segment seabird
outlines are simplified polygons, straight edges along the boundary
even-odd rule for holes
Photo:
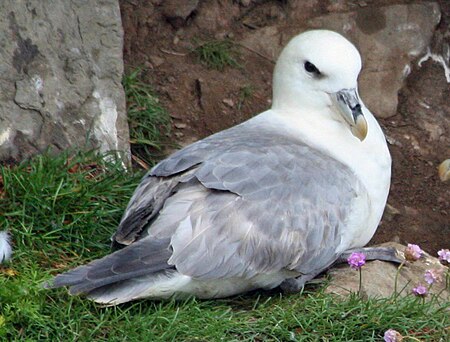
[[[143,298],[181,298],[192,295],[202,298],[221,298],[260,288],[271,289],[280,285],[287,290],[295,291],[351,251],[367,244],[378,226],[386,203],[390,183],[391,160],[384,135],[377,121],[359,98],[357,80],[361,67],[361,58],[355,46],[338,33],[325,30],[311,30],[294,37],[282,51],[276,64],[273,79],[273,100],[271,108],[245,122],[196,142],[176,152],[150,170],[135,190],[112,241],[120,249],[105,257],[56,276],[49,287],[70,286],[70,294],[84,294],[96,302],[113,305]]]

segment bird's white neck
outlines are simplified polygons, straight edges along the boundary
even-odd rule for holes
[[[274,87],[272,110],[282,113],[294,110],[297,112],[305,112],[305,114],[312,112],[320,112],[324,105],[331,106],[331,100],[328,95],[320,92],[308,91],[310,92],[300,91],[294,91],[294,89],[298,89],[298,87],[294,87],[290,88],[286,87]]]

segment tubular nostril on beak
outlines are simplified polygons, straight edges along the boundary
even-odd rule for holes
[[[354,105],[356,106],[351,107],[352,111],[361,111],[361,105],[359,104]]]
[[[352,133],[361,140],[364,140],[367,134],[367,123],[365,119],[363,114],[362,109],[356,88],[352,89],[343,89],[335,94],[338,107],[342,116],[346,122],[350,125]]]

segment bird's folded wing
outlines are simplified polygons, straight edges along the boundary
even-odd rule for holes
[[[125,211],[118,228],[112,238],[113,244],[124,245],[128,245],[142,237],[142,232],[152,221],[162,208],[165,202],[176,190],[177,185],[188,181],[192,178],[190,169],[194,168],[206,160],[214,160],[216,153],[223,153],[223,139],[229,141],[233,140],[236,135],[236,130],[240,132],[240,125],[216,134],[206,139],[197,142],[181,150],[159,163],[149,172],[144,176],[141,182],[136,189]]]
[[[242,125],[219,133],[179,151],[156,166],[147,177],[167,180],[178,176],[176,190],[166,196],[160,212],[153,221],[148,233],[158,239],[171,237],[172,256],[168,261],[182,273],[196,278],[251,277],[259,273],[268,273],[286,269],[308,273],[327,266],[335,260],[337,247],[341,242],[343,231],[356,199],[364,190],[349,168],[330,157],[278,132],[251,130]],[[145,210],[145,203],[142,199],[146,191],[138,196],[134,196],[129,208],[134,208],[134,213]],[[125,213],[130,217],[136,214]]]
[[[136,189],[125,211],[117,230],[111,239],[114,247],[129,245],[142,237],[142,233],[145,229],[159,213],[165,202],[173,193],[180,182],[187,180],[190,177],[186,174],[177,175],[169,177],[157,177],[147,174]]]

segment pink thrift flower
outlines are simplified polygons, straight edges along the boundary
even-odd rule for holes
[[[347,260],[348,263],[352,269],[357,270],[361,268],[365,263],[366,259],[365,255],[363,253],[353,252]]]
[[[448,249],[442,249],[438,251],[439,260],[442,262],[445,262],[450,263],[450,250]]]
[[[406,260],[413,262],[418,260],[421,256],[423,252],[419,246],[415,244],[408,244],[407,248],[405,249],[404,253]]]
[[[387,342],[400,342],[403,340],[403,336],[397,331],[393,329],[388,329],[384,334],[384,341]]]
[[[424,277],[426,282],[431,285],[432,284],[436,281],[441,281],[442,279],[443,269],[430,269],[425,272]]]
[[[422,285],[419,285],[412,289],[412,292],[415,296],[424,297],[427,295],[427,289],[426,287]]]

